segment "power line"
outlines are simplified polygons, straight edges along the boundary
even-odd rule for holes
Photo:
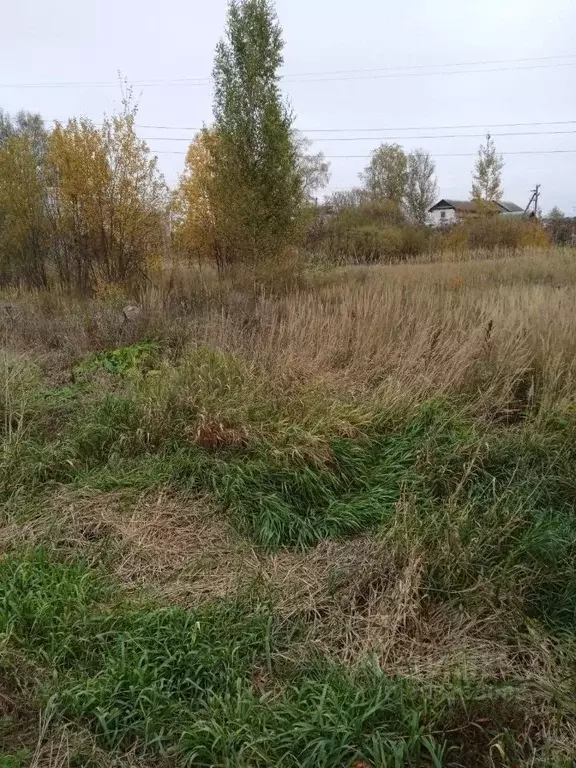
[[[366,128],[326,128],[296,129],[302,133],[333,133],[337,132],[350,133],[400,131],[423,130],[459,130],[481,128],[527,127],[531,126],[552,125],[571,125],[576,124],[576,120],[566,120],[562,121],[551,121],[523,122],[496,124],[491,123],[460,125],[422,126]],[[187,126],[172,126],[140,124],[135,124],[135,127],[147,129],[164,130],[182,130],[199,131],[203,128]],[[58,122],[54,120],[49,122]]]
[[[472,69],[451,71],[425,72],[394,73],[378,75],[331,77],[324,77],[305,79],[285,79],[288,84],[305,83],[354,81],[378,79],[397,79],[415,77],[424,77],[447,76],[466,74],[481,74],[499,72],[532,70],[537,69],[548,69],[562,67],[576,66],[576,62],[565,62],[546,65],[542,64],[538,64],[526,66],[499,67],[484,69]]]
[[[425,69],[441,70],[448,67],[471,66],[485,66],[494,64],[550,60],[555,59],[575,59],[575,54],[550,57],[531,57],[520,59],[501,60],[431,65],[409,65],[371,70],[339,70],[336,77],[329,72],[289,73],[280,76],[280,79],[293,83],[328,82],[335,81],[412,77],[429,76],[446,76],[450,75],[530,70],[540,68],[544,69],[571,66],[576,66],[576,61],[567,62],[563,61],[550,64],[530,64],[526,66],[514,66],[496,67],[487,69],[443,71],[421,71]],[[64,82],[30,83],[0,83],[0,88],[85,88],[118,87],[118,81],[66,81]],[[132,85],[142,87],[162,87],[196,85],[211,85],[212,78],[205,77],[201,78],[182,78],[137,80],[131,81]],[[386,74],[373,74],[384,70]],[[420,71],[405,72],[406,69]],[[310,77],[314,79],[297,79]]]
[[[380,137],[376,136],[360,137],[318,138],[314,140],[320,142],[336,141],[340,142],[347,141],[374,141],[384,138],[388,140],[439,139],[483,138],[487,134],[441,134],[433,135],[403,136],[388,136]],[[561,131],[540,131],[518,132],[491,133],[491,137],[551,135],[560,135],[575,134],[576,130],[563,130]],[[174,141],[187,142],[192,141],[194,137],[181,137],[143,136],[142,139],[148,141]]]
[[[576,153],[576,149],[568,149],[564,150],[522,150],[505,152],[499,153],[505,156],[514,155],[529,155],[552,154]],[[476,157],[478,153],[437,153],[431,156],[434,157]],[[341,158],[356,158],[367,159],[371,158],[371,155],[326,155],[326,158],[330,159]]]
[[[498,153],[504,156],[515,155],[540,155],[555,154],[576,153],[576,149],[567,149],[563,150],[524,150],[504,152]],[[431,157],[476,157],[478,153],[436,153]],[[326,159],[332,159],[343,158],[350,159],[354,158],[361,159],[369,159],[372,155],[326,155]],[[152,154],[186,155],[188,153],[183,151],[174,151],[149,149]]]
[[[485,129],[511,127],[517,127],[569,125],[576,125],[576,120],[565,120],[561,121],[544,121],[522,122],[495,124],[488,122],[480,124],[454,125],[430,126],[386,127],[352,128],[312,128],[308,129],[298,128],[297,131],[301,133],[365,133],[372,132],[438,130],[459,130],[480,128]],[[159,130],[194,131],[202,131],[203,127],[193,126],[176,126],[141,124],[135,124],[136,128]],[[67,119],[51,119],[45,121],[52,123],[65,123]],[[102,123],[93,123],[98,128]],[[163,136],[161,140],[166,140]]]
[[[341,70],[318,72],[287,73],[283,77],[327,76],[332,75],[363,73],[369,73],[385,71],[395,71],[407,69],[415,69],[442,68],[464,66],[475,66],[516,63],[530,61],[548,61],[558,59],[573,59],[575,54],[563,55],[540,57],[531,57],[510,59],[494,60],[436,64],[395,66],[389,67],[365,68],[346,70]]]

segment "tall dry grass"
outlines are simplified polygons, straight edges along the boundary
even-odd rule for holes
[[[352,268],[301,274],[298,281],[262,284],[239,278],[222,280],[209,270],[173,268],[160,276],[137,297],[123,296],[121,290],[99,299],[84,300],[56,291],[16,296],[17,313],[2,315],[1,335],[6,345],[20,350],[26,348],[57,369],[94,349],[115,347],[149,337],[159,338],[177,351],[203,345],[231,352],[276,379],[303,381],[337,392],[353,392],[378,401],[408,401],[432,395],[468,396],[487,413],[501,414],[517,408],[549,408],[572,399],[576,393],[576,252],[566,249],[551,249],[492,259]],[[134,323],[125,322],[119,309],[128,301],[138,301],[144,312]]]

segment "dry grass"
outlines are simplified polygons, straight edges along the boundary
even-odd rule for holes
[[[140,299],[145,312],[134,324],[121,321],[118,303],[73,300],[63,294],[23,296],[17,319],[2,318],[2,334],[8,346],[33,353],[56,381],[68,364],[95,348],[113,348],[142,338],[161,337],[177,355],[185,347],[206,345],[236,354],[274,376],[320,384],[333,390],[360,392],[379,401],[411,400],[430,395],[472,393],[487,414],[535,405],[545,407],[571,399],[576,391],[576,318],[572,310],[576,299],[576,258],[572,250],[526,251],[522,256],[458,263],[419,264],[344,269],[308,277],[302,288],[282,294],[218,281],[212,274],[195,283],[196,272],[166,277],[163,287],[151,287]]]
[[[413,542],[412,549],[401,549],[386,538],[360,536],[340,541],[326,541],[303,553],[284,551],[268,556],[257,551],[202,499],[162,491],[138,496],[127,492],[57,494],[41,515],[28,522],[3,526],[0,550],[51,543],[64,553],[100,561],[103,557],[129,594],[153,596],[165,603],[189,606],[239,594],[256,586],[273,597],[281,622],[302,628],[302,637],[289,648],[290,659],[303,660],[312,648],[340,662],[353,665],[374,659],[383,670],[393,675],[405,675],[425,681],[465,674],[476,680],[534,682],[563,678],[554,658],[553,644],[538,632],[524,634],[518,647],[509,642],[518,632],[523,619],[504,608],[475,616],[456,603],[434,603],[422,587],[424,556]]]

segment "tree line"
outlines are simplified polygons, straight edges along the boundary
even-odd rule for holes
[[[307,222],[314,191],[326,184],[330,172],[322,154],[310,153],[310,143],[294,129],[294,115],[280,93],[279,76],[283,46],[281,29],[271,0],[231,0],[225,33],[216,49],[213,74],[214,82],[213,122],[199,133],[187,152],[185,170],[175,191],[170,192],[145,142],[137,137],[134,125],[138,107],[126,85],[121,113],[104,119],[101,127],[84,118],[72,119],[48,132],[40,116],[22,112],[13,118],[0,112],[0,280],[44,288],[53,278],[76,289],[91,290],[100,281],[115,283],[137,279],[172,249],[191,257],[210,259],[222,270],[240,264],[251,266],[280,258],[290,244],[295,243]]]
[[[281,94],[279,77],[284,43],[272,0],[230,0],[224,36],[216,48],[213,72],[214,90],[212,123],[200,131],[188,149],[183,173],[175,190],[170,191],[147,145],[135,132],[137,106],[130,89],[124,82],[122,110],[97,125],[85,118],[74,118],[48,131],[39,115],[22,112],[12,118],[0,111],[0,282],[46,287],[53,279],[76,290],[89,291],[102,283],[121,283],[142,278],[170,252],[214,263],[220,270],[269,264],[282,259],[290,247],[303,241],[318,212],[313,196],[329,182],[329,166],[322,153],[310,152],[311,142],[294,128],[295,115]],[[398,144],[383,144],[373,152],[357,188],[331,195],[327,203],[342,216],[386,224],[422,227],[438,192],[433,158],[421,149],[406,153]],[[502,162],[489,136],[478,157],[472,195],[486,202],[500,199]],[[400,236],[391,232],[398,250],[415,250],[415,233]]]
[[[169,204],[168,189],[153,157],[135,131],[136,107],[129,90],[125,92],[122,113],[105,119],[99,128],[85,118],[70,119],[66,125],[57,123],[53,131],[47,132],[39,115],[20,113],[14,119],[0,114],[0,279],[3,284],[21,282],[30,287],[46,287],[53,279],[74,289],[88,290],[98,282],[119,283],[143,274],[151,262],[163,252],[168,234],[166,216]]]

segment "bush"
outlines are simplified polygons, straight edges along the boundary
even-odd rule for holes
[[[551,219],[546,222],[546,233],[556,245],[572,245],[576,240],[576,217],[572,218],[568,217]]]
[[[418,256],[428,248],[429,234],[425,228],[419,228],[408,225],[400,226],[390,224],[382,226],[374,223],[350,227],[344,226],[340,222],[328,223],[319,221],[311,228],[305,246],[312,254],[319,254],[338,264],[394,263]]]
[[[434,241],[434,250],[446,251],[453,250],[467,250],[482,249],[486,250],[507,249],[517,249],[525,247],[547,247],[550,243],[550,239],[542,225],[538,221],[517,219],[504,216],[485,216],[467,220],[435,236]]]

